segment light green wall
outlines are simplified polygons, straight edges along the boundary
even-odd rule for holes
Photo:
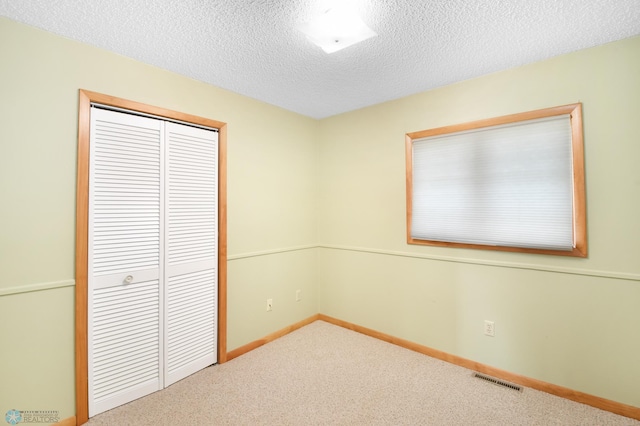
[[[0,329],[4,340],[0,348],[0,414],[12,408],[23,410],[58,410],[62,419],[74,415],[74,255],[78,92],[81,88],[222,121],[228,123],[228,252],[230,257],[228,278],[228,350],[235,348],[317,313],[316,217],[319,122],[282,109],[98,49],[0,18],[0,134]],[[274,298],[274,311],[266,313],[266,297]],[[296,289],[303,289],[303,301],[295,302]]]
[[[75,415],[74,373],[74,357],[72,352],[74,345],[74,287],[66,287],[43,291],[16,293],[9,295],[0,296],[0,334],[2,341],[0,348],[0,420],[3,424],[5,413],[10,409],[41,411],[59,411],[60,420]]]
[[[228,302],[230,308],[228,318],[228,328],[233,331],[228,340],[229,348],[232,349],[286,327],[300,320],[310,317],[318,312],[317,287],[317,248],[297,250],[279,254],[233,259],[229,263],[229,275],[232,279],[234,291],[229,293]],[[273,301],[273,311],[266,313],[266,301],[270,297]],[[301,290],[301,301],[295,301],[296,290]],[[256,278],[256,271],[260,276]]]
[[[321,126],[319,221],[320,250],[319,257],[319,294],[322,313],[503,369],[620,402],[640,407],[640,260],[640,168],[637,164],[640,153],[640,38],[633,38],[464,82],[323,120]],[[575,102],[583,102],[585,145],[589,257],[585,259],[436,247],[406,245],[404,133]],[[496,338],[483,336],[483,320],[495,320]]]

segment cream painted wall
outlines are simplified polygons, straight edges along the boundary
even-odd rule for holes
[[[636,37],[464,82],[323,120],[321,124],[319,231],[322,248],[319,254],[319,312],[486,364],[609,399],[640,407],[640,308],[640,220],[640,167],[636,164],[640,155],[640,37]],[[589,257],[585,259],[406,245],[404,133],[575,102],[583,102],[585,142]],[[483,336],[484,319],[495,321],[496,338]]]
[[[41,411],[57,411],[60,420],[75,414],[74,373],[74,358],[72,350],[74,346],[74,287],[66,287],[43,291],[16,293],[9,295],[0,296],[0,334],[2,341],[0,352],[0,414],[3,423],[5,414],[10,409]]]
[[[73,316],[75,198],[78,92],[81,88],[222,121],[228,123],[228,252],[230,258],[228,280],[228,350],[233,349],[317,313],[316,249],[317,235],[316,228],[318,121],[86,45],[80,44],[0,17],[0,132],[0,321],[3,343],[0,347],[0,414],[12,408],[23,410],[58,410],[62,419],[75,414]],[[268,314],[265,309],[266,297],[274,297],[274,310]],[[303,289],[303,301],[295,302],[295,289]]]

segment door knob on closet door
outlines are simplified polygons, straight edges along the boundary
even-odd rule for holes
[[[124,284],[130,284],[133,280],[133,276],[131,275],[129,275],[125,277],[123,281]]]

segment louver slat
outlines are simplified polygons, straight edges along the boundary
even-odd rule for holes
[[[152,120],[140,117],[133,117],[102,110],[92,109],[92,117],[94,124],[92,146],[93,161],[92,165],[93,237],[93,273],[97,275],[146,267],[157,267],[159,263],[160,201],[160,139],[161,133],[159,125]],[[127,235],[135,235],[135,242],[126,245],[118,244],[122,234]],[[114,228],[119,232],[113,235]]]
[[[155,280],[147,283],[139,283],[129,286],[122,286],[115,292],[112,288],[96,290],[93,295],[94,312],[99,313],[94,319],[92,346],[93,352],[93,396],[96,402],[111,397],[130,386],[158,381],[159,368],[159,282]],[[145,298],[138,295],[139,291],[145,293]],[[126,313],[135,313],[135,317]]]
[[[170,384],[198,370],[216,362],[217,342],[216,332],[217,280],[217,133],[195,128],[188,128],[167,123],[168,159],[167,165],[166,202],[167,207],[166,246],[167,265],[166,272],[166,350],[165,385]]]
[[[183,274],[168,279],[167,295],[169,308],[166,314],[168,318],[167,337],[167,369],[170,383],[173,374],[195,362],[205,359],[205,366],[215,363],[215,351],[216,347],[215,336],[216,325],[215,308],[217,304],[216,285],[216,269],[210,269],[193,273]]]
[[[90,350],[89,393],[89,414],[92,416],[157,390],[161,388],[161,375],[160,280],[159,269],[161,237],[161,123],[155,120],[93,108],[91,113],[90,220],[89,286],[91,297],[89,305],[89,346]],[[127,275],[134,277],[131,283],[122,282]]]
[[[197,260],[212,258],[216,257],[217,238],[217,134],[203,129],[187,128],[167,123],[168,155],[167,181],[168,203],[168,261],[170,265]],[[186,222],[195,225],[187,229],[180,226]]]

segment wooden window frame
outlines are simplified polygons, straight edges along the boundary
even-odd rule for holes
[[[218,222],[218,363],[227,362],[227,193],[226,189],[227,175],[226,149],[227,137],[227,123],[166,109],[81,89],[79,94],[77,194],[76,193],[76,240],[75,263],[75,373],[76,395],[76,420],[79,425],[87,422],[89,418],[88,407],[88,279],[87,275],[88,261],[88,221],[89,199],[89,144],[91,103],[97,103],[169,119],[218,129],[218,153],[219,157],[218,172]]]
[[[455,125],[408,133],[405,137],[406,171],[406,234],[408,244],[503,251],[581,257],[587,257],[586,206],[584,160],[584,149],[582,123],[582,107],[581,103],[567,105],[514,114]],[[575,246],[571,251],[476,244],[417,239],[412,237],[411,233],[412,225],[413,167],[413,141],[419,139],[441,135],[508,124],[518,122],[556,116],[569,114],[571,126],[573,165],[573,227]]]

